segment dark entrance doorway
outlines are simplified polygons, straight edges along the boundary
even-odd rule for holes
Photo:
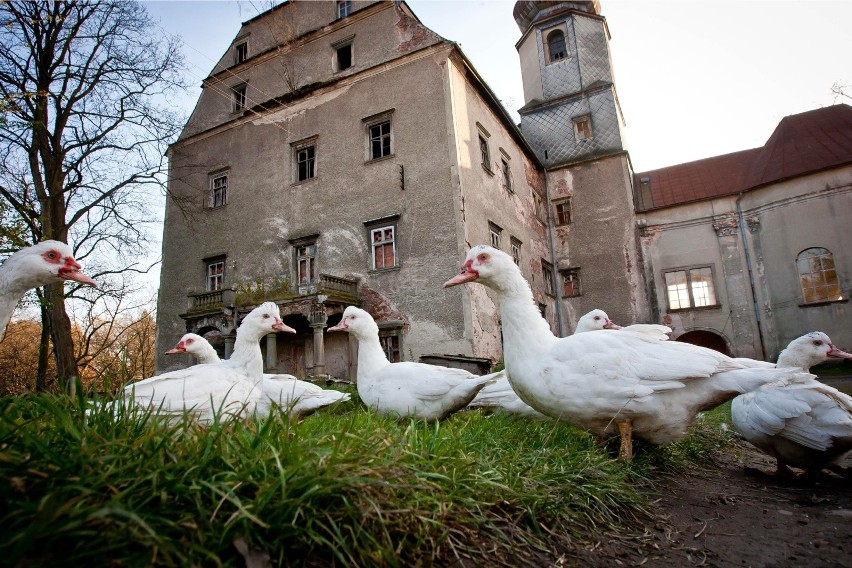
[[[723,337],[713,332],[704,330],[695,330],[683,334],[676,339],[676,341],[688,343],[712,349],[724,354],[730,356],[731,354]]]

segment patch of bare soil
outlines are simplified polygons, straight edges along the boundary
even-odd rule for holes
[[[774,472],[775,461],[742,440],[718,453],[716,463],[701,470],[668,477],[654,488],[655,505],[661,520],[639,533],[605,535],[592,547],[563,554],[552,566],[655,566],[678,567],[695,566],[773,568],[801,566],[811,568],[852,567],[852,481],[828,473],[812,478],[779,478],[746,472],[745,467]],[[841,465],[852,466],[852,457]]]

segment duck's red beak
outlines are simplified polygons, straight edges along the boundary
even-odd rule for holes
[[[852,354],[841,350],[836,347],[832,344],[830,349],[827,354],[828,357],[835,358],[852,359]]]
[[[281,332],[293,333],[297,333],[296,330],[279,320],[271,327],[276,331]]]
[[[82,267],[76,260],[69,256],[64,258],[64,265],[58,269],[58,277],[63,279],[75,281],[97,287],[97,283],[91,278],[81,271]]]
[[[336,331],[347,331],[348,329],[348,324],[347,324],[345,319],[342,319],[338,324],[332,327],[330,327],[326,329],[327,332]]]
[[[478,272],[472,268],[473,260],[468,260],[461,269],[460,273],[443,284],[443,288],[451,287],[460,284],[476,280],[479,276]]]
[[[167,354],[179,354],[184,353],[186,352],[185,345],[184,341],[180,341],[174,348],[169,350],[164,353]]]
[[[604,326],[604,329],[608,329],[617,330],[622,328],[618,325],[611,321],[608,318]]]

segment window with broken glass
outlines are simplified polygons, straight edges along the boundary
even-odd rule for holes
[[[385,227],[375,228],[371,230],[372,269],[384,269],[396,267],[395,241],[395,226],[387,226]]]

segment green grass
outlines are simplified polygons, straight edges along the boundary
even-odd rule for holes
[[[0,492],[3,504],[0,556],[6,566],[52,566],[245,565],[234,543],[243,540],[251,551],[268,555],[273,565],[429,566],[450,564],[462,557],[475,564],[511,565],[585,542],[604,531],[638,525],[650,515],[640,487],[659,470],[668,471],[704,458],[726,439],[706,418],[688,439],[670,447],[643,450],[631,464],[616,460],[589,435],[560,423],[463,412],[440,424],[387,419],[371,413],[354,401],[295,423],[279,416],[198,428],[187,421],[172,425],[149,413],[81,413],[84,403],[46,395],[0,399]]]

